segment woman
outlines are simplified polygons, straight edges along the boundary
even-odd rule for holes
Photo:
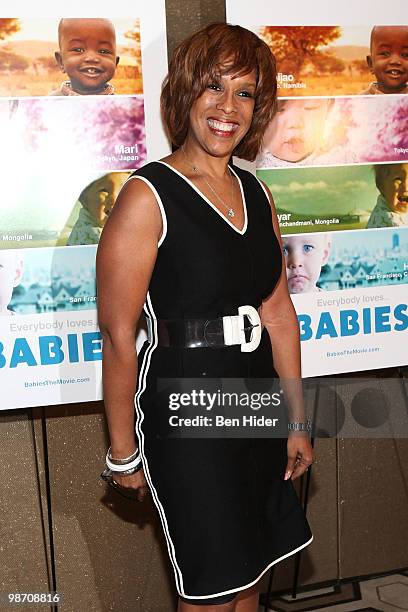
[[[271,195],[253,175],[227,164],[233,154],[254,160],[265,129],[274,112],[276,93],[275,64],[268,48],[256,35],[238,26],[215,23],[190,37],[175,50],[162,92],[162,115],[177,152],[136,172],[125,185],[102,234],[97,261],[99,320],[104,340],[104,394],[111,444],[106,463],[113,469],[116,484],[138,490],[141,500],[148,487],[161,518],[179,596],[179,612],[207,611],[250,612],[258,608],[258,580],[270,566],[310,543],[312,536],[291,481],[302,474],[312,462],[312,450],[307,434],[296,432],[285,438],[191,438],[172,434],[169,424],[169,397],[155,385],[160,378],[265,378],[300,379],[299,334],[297,320],[288,292],[277,219]],[[143,306],[149,322],[150,338],[136,357],[135,331]],[[305,421],[298,387],[284,387],[294,422]],[[139,373],[135,400],[137,443],[135,439],[133,398]],[[243,323],[248,329],[246,334],[238,329]],[[259,311],[263,328],[256,325]]]

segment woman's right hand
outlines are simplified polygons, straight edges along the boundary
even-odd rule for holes
[[[137,498],[139,502],[143,501],[146,496],[148,492],[148,486],[145,478],[143,469],[140,469],[139,471],[133,474],[125,476],[116,473],[112,475],[113,480],[119,485],[125,489],[133,489],[137,490]]]

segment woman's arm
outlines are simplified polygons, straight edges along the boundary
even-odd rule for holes
[[[279,375],[282,388],[287,401],[289,421],[302,422],[306,421],[303,399],[301,376],[301,360],[299,327],[296,313],[288,290],[285,260],[282,256],[281,274],[278,282],[272,294],[263,302],[260,313],[261,319],[269,334],[271,341],[274,365]],[[288,436],[288,462],[287,471],[291,472],[293,478],[300,476],[312,462],[312,449],[308,435],[296,432],[290,432]],[[282,241],[280,233],[279,224],[272,195],[265,184],[271,206],[273,227],[282,250]],[[300,462],[294,471],[294,465],[297,457],[300,457]]]
[[[157,246],[162,230],[161,215],[153,193],[145,183],[138,179],[132,179],[123,188],[103,231],[98,248],[96,266],[98,294],[98,311],[99,325],[103,338],[103,387],[105,408],[111,443],[111,450],[113,458],[123,458],[129,456],[136,448],[134,421],[135,413],[134,404],[137,376],[137,357],[135,343],[136,330],[148,289],[151,276],[157,255]],[[115,477],[118,482],[132,487],[132,480],[136,481],[137,473],[131,476]]]

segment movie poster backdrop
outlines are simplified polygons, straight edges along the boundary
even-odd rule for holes
[[[159,119],[159,91],[167,66],[164,0],[154,0],[150,3],[119,1],[108,16],[93,2],[88,4],[86,15],[82,17],[80,4],[74,0],[71,11],[79,17],[53,18],[53,7],[43,5],[34,15],[28,2],[17,2],[16,17],[0,19],[0,166],[2,177],[2,195],[0,203],[0,376],[1,386],[0,409],[17,408],[102,399],[101,371],[102,341],[97,325],[96,308],[95,257],[100,235],[122,185],[132,172],[148,161],[168,153],[170,149]]]
[[[227,20],[251,29],[265,41],[277,59],[278,110],[268,127],[255,166],[257,175],[270,189],[273,194],[281,230],[288,286],[299,320],[302,354],[302,373],[306,377],[403,365],[408,363],[408,98],[408,20],[399,0],[391,0],[386,6],[372,2],[328,4],[317,0],[312,5],[295,0],[279,5],[254,0],[251,4],[227,0]]]

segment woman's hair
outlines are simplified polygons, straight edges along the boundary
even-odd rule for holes
[[[162,116],[172,143],[178,147],[182,145],[188,133],[190,111],[193,104],[203,93],[211,80],[223,74],[231,74],[241,76],[255,70],[257,77],[254,111],[250,129],[232,153],[237,156],[252,161],[257,155],[264,132],[275,111],[277,85],[276,80],[276,61],[267,44],[250,31],[240,26],[221,23],[216,23],[208,26],[189,37],[175,49],[169,67],[169,72],[163,84],[161,96]]]

